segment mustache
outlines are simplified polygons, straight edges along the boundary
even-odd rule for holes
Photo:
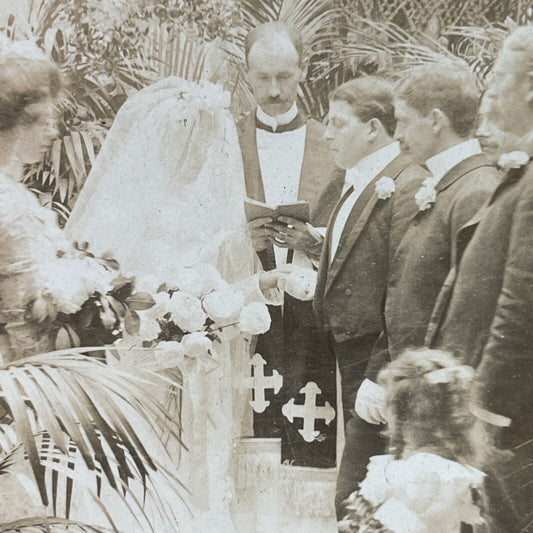
[[[283,103],[286,101],[284,98],[280,97],[268,97],[267,102],[268,103],[272,104]]]

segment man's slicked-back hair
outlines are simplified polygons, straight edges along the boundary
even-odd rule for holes
[[[304,46],[303,37],[300,31],[293,26],[279,21],[271,21],[258,25],[247,34],[245,40],[245,58],[248,62],[248,56],[253,45],[259,40],[270,37],[275,34],[287,35],[297,51],[300,63],[301,65],[304,60]]]
[[[432,109],[438,109],[449,119],[452,129],[459,137],[468,138],[476,128],[481,95],[474,76],[466,67],[448,62],[442,62],[422,66],[412,70],[399,82],[396,92],[396,97],[425,117]]]
[[[379,120],[389,135],[393,137],[396,126],[396,120],[394,110],[394,85],[382,78],[375,76],[362,77],[346,82],[335,89],[329,94],[329,101],[343,101],[350,105],[355,115],[361,122],[365,123],[374,118]]]

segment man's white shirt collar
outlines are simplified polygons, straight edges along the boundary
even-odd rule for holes
[[[472,156],[483,153],[478,140],[473,138],[458,144],[432,157],[426,161],[426,165],[437,183],[449,171],[464,160]]]
[[[266,125],[271,127],[274,133],[279,126],[288,124],[295,119],[298,113],[298,108],[296,102],[294,102],[290,109],[284,113],[275,117],[273,117],[264,112],[260,106],[257,107],[256,115],[258,120],[262,123]]]
[[[347,170],[345,179],[346,183],[346,188],[352,185],[355,189],[362,190],[400,154],[400,147],[398,142],[394,142],[361,159],[353,168]]]

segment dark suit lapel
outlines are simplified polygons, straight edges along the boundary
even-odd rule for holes
[[[342,196],[335,206],[331,214],[327,224],[327,229],[322,249],[318,273],[317,286],[315,293],[315,299],[320,299],[325,293],[326,285],[329,274],[330,263],[331,238],[332,234],[333,224],[337,216],[339,211],[344,203],[350,195],[353,189],[351,186]]]
[[[378,180],[385,176],[390,177],[395,180],[399,175],[410,163],[408,159],[403,155],[399,155],[381,172],[375,177],[365,189],[356,202],[351,212],[343,229],[337,250],[329,269],[325,292],[328,291],[332,283],[342,267],[352,249],[355,245],[368,221],[375,207],[379,200],[375,191],[375,187]]]
[[[467,158],[456,165],[444,175],[435,188],[438,193],[446,189],[470,171],[485,166],[493,166],[490,162],[485,154],[477,154]]]

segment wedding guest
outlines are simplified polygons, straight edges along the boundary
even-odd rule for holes
[[[498,127],[498,123],[496,108],[494,104],[496,96],[490,88],[484,94],[481,101],[479,112],[480,117],[476,135],[484,152],[494,164],[496,164],[502,148],[508,145],[513,145],[514,137],[503,131]]]
[[[389,262],[401,237],[416,210],[414,195],[426,174],[419,166],[411,165],[408,158],[400,153],[400,148],[393,138],[395,123],[392,85],[381,78],[370,76],[350,81],[335,89],[330,95],[330,107],[325,137],[338,165],[347,170],[345,191],[330,220],[320,262],[314,304],[320,327],[328,337],[330,358],[337,362],[340,372],[344,421],[346,425],[346,443],[337,481],[337,503],[342,502],[364,475],[369,456],[382,452],[384,445],[379,426],[370,424],[353,414],[354,402],[358,388],[361,383],[372,348],[382,328],[381,303],[388,274]]]
[[[0,339],[4,359],[20,358],[53,349],[54,331],[44,319],[47,312],[33,308],[33,313],[28,311],[31,303],[44,291],[54,293],[52,288],[45,286],[36,273],[37,265],[47,260],[51,261],[72,249],[58,226],[52,211],[41,206],[36,196],[22,184],[23,164],[30,164],[38,162],[57,134],[54,124],[54,104],[61,88],[61,80],[59,70],[44,57],[40,59],[7,54],[3,57],[0,68],[0,259]],[[50,313],[57,312],[50,308]]]
[[[387,412],[389,422],[390,454],[371,457],[368,472],[358,491],[352,494],[347,503],[347,513],[338,526],[341,533],[353,533],[361,531],[392,531],[444,533],[467,531],[466,526],[484,526],[483,472],[473,467],[478,457],[486,453],[487,444],[472,432],[474,417],[469,411],[470,393],[474,371],[469,367],[458,363],[450,354],[436,350],[408,350],[379,373],[379,382],[386,392]]]
[[[473,410],[480,422],[491,427],[502,448],[513,451],[513,459],[505,465],[504,482],[518,517],[515,524],[508,524],[508,531],[533,532],[533,358],[531,352],[533,341],[532,319],[533,315],[533,167],[530,162],[533,151],[533,92],[531,88],[531,74],[533,70],[533,27],[521,27],[507,38],[494,66],[490,90],[493,99],[489,113],[502,134],[496,134],[495,143],[506,139],[499,162],[506,172],[486,206],[462,231],[454,252],[455,271],[441,292],[426,339],[428,344],[447,347],[467,364],[477,367],[475,395]]]
[[[497,172],[481,149],[478,140],[472,137],[476,126],[480,97],[473,75],[462,67],[445,63],[420,67],[412,72],[399,86],[396,93],[396,116],[398,123],[395,135],[403,151],[412,161],[425,164],[432,174],[415,194],[418,211],[404,236],[393,260],[387,286],[385,306],[385,330],[377,343],[368,367],[366,384],[370,385],[382,366],[411,346],[423,346],[425,335],[436,299],[455,258],[455,246],[461,227],[473,217],[496,186]],[[384,404],[383,395],[361,395],[356,401],[356,410],[366,420],[377,423],[374,412],[383,410]]]
[[[337,168],[323,138],[324,126],[300,110],[297,104],[299,83],[305,81],[307,69],[302,35],[293,27],[279,21],[258,25],[246,36],[245,49],[248,77],[257,105],[238,125],[245,175],[246,191],[248,198],[274,205],[304,200],[310,204],[310,223],[288,217],[277,219],[257,219],[248,223],[251,237],[264,269],[268,270],[291,263],[310,268],[320,256],[323,238],[315,228],[325,227],[333,207],[340,197],[343,181],[343,172]],[[320,435],[311,442],[306,442],[299,431],[302,420],[290,421],[282,416],[281,407],[292,398],[301,404],[305,399],[299,391],[310,381],[315,382],[324,393],[316,400],[323,405],[325,401],[334,404],[336,396],[328,397],[327,390],[334,390],[335,368],[324,369],[321,344],[310,302],[300,302],[286,294],[283,309],[270,307],[272,322],[270,332],[258,338],[256,350],[265,360],[264,373],[271,376],[275,369],[283,376],[283,386],[278,395],[273,389],[265,389],[266,401],[271,403],[263,412],[254,411],[254,437],[282,438],[282,461],[298,466],[334,467],[335,463],[335,425],[327,426],[323,419],[315,422]]]

